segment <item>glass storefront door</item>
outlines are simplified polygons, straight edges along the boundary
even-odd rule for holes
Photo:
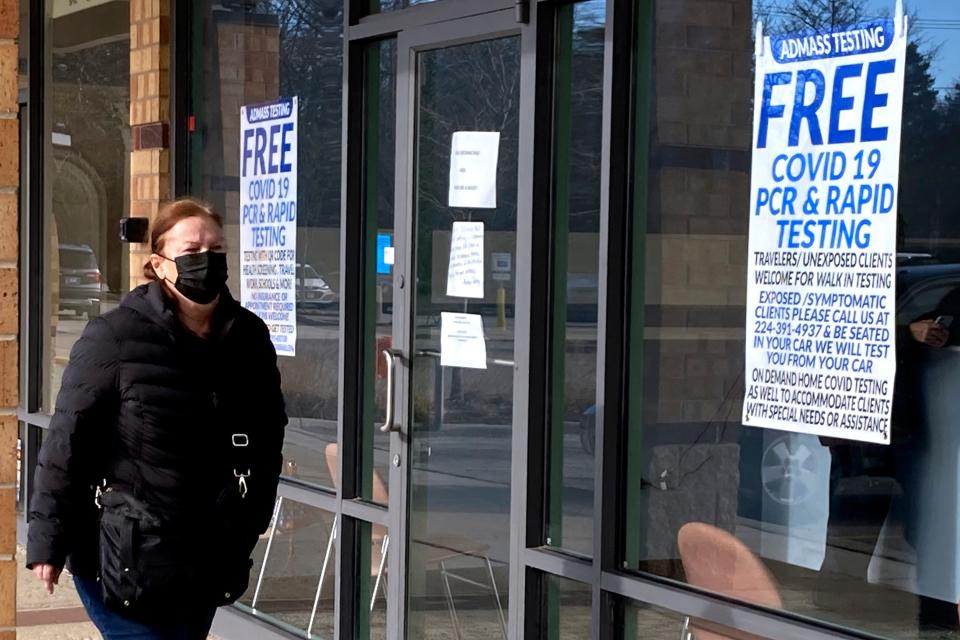
[[[381,427],[391,433],[388,486],[391,538],[384,570],[387,581],[387,637],[506,638],[510,536],[510,489],[514,388],[514,319],[521,65],[521,35],[511,11],[401,33],[397,40],[397,130],[395,221],[389,232],[378,224],[377,266],[392,275],[392,339],[368,337],[386,371],[387,393],[376,393],[383,381],[373,382],[372,398],[393,404]]]

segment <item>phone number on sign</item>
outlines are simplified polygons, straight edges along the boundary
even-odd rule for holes
[[[823,329],[823,325],[815,323],[793,323],[782,321],[777,322],[765,321],[755,321],[754,332],[757,335],[769,335],[786,336],[790,335],[802,337],[816,338],[821,336]]]

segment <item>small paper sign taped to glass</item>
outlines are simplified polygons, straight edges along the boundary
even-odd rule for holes
[[[487,361],[485,339],[482,320],[482,316],[475,314],[454,313],[442,312],[441,317],[441,366],[478,369],[487,369]]]
[[[448,207],[491,209],[497,207],[496,187],[497,183],[497,171],[500,137],[500,132],[487,132],[459,131],[452,134]]]

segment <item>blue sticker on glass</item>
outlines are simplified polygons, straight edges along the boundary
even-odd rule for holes
[[[386,257],[387,249],[392,247],[392,234],[377,234],[377,274],[390,274],[391,268],[392,260],[388,264]]]

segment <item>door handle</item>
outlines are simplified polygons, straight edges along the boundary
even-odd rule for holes
[[[380,431],[386,433],[400,430],[395,426],[394,413],[394,385],[395,357],[391,350],[386,349],[381,352],[386,361],[387,368],[386,373],[386,385],[387,389],[386,406],[386,414],[384,424],[380,427]]]

